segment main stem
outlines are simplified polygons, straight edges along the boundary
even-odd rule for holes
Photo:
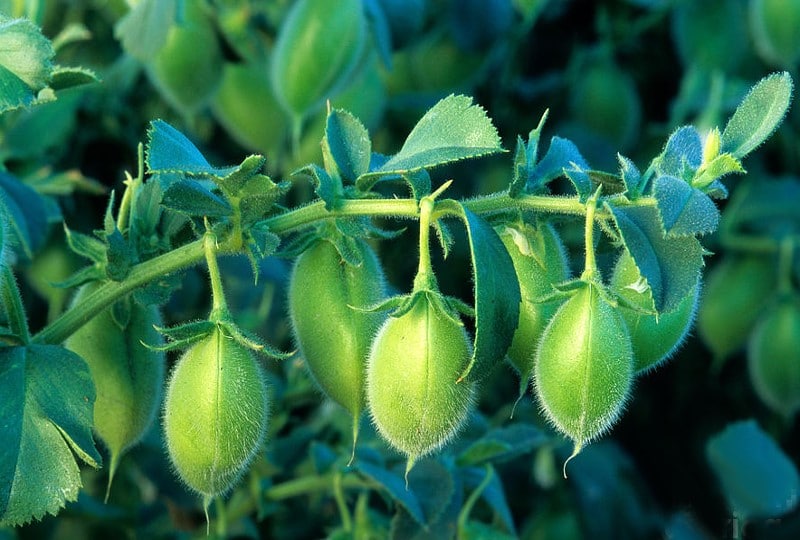
[[[134,266],[123,281],[108,281],[31,338],[34,343],[59,344],[89,320],[121,297],[158,278],[193,266],[200,262],[206,254],[202,238]],[[265,221],[273,233],[283,236],[327,219],[362,216],[420,219],[420,207],[415,199],[358,199],[354,200],[344,200],[336,210],[328,211],[321,200],[269,218]],[[463,201],[463,205],[479,214],[494,214],[514,209],[524,209],[537,212],[584,216],[589,208],[576,197],[560,197],[529,195],[513,198],[504,192]],[[242,246],[229,243],[226,238],[218,247],[217,254],[241,253]],[[435,203],[429,219],[434,220],[451,215],[444,204],[438,207]],[[636,200],[637,205],[651,206],[655,203],[650,197]],[[605,210],[591,208],[599,217]]]

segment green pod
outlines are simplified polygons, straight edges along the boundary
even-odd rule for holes
[[[537,348],[534,371],[534,387],[543,411],[556,428],[575,441],[574,456],[588,442],[604,433],[617,419],[629,394],[633,377],[633,356],[629,336],[622,317],[601,295],[597,285],[589,282],[573,294],[558,310],[546,328]]]
[[[169,29],[166,42],[149,64],[147,72],[151,80],[170,104],[185,114],[192,114],[208,102],[220,82],[223,66],[223,58],[216,34],[211,21],[203,11],[201,2],[192,1],[184,3],[184,15],[181,21]]]
[[[356,423],[365,406],[366,395],[365,386],[367,357],[372,339],[385,318],[384,314],[363,312],[353,308],[366,308],[375,305],[385,297],[385,282],[383,270],[376,254],[364,239],[356,239],[354,245],[362,261],[361,266],[354,266],[344,261],[334,245],[325,239],[317,241],[299,256],[294,266],[290,281],[288,294],[290,315],[296,342],[313,378],[326,395],[349,411]]]
[[[225,130],[240,144],[247,149],[260,152],[269,156],[276,155],[287,137],[288,127],[284,114],[275,97],[266,67],[254,64],[241,64],[227,63],[223,70],[220,84],[211,102],[213,113]]]
[[[291,116],[297,119],[302,118],[333,96],[350,79],[362,55],[366,39],[366,23],[361,0],[298,0],[292,7],[282,25],[272,53],[271,75],[277,99]]]
[[[762,311],[775,289],[776,270],[772,258],[747,254],[746,256],[727,256],[716,266],[709,271],[698,311],[697,326],[699,335],[714,354],[718,363],[744,346],[750,333]]]
[[[751,382],[758,396],[769,407],[790,420],[800,407],[800,298],[796,295],[782,299],[768,309],[755,326],[748,343],[748,367]]]
[[[674,310],[659,315],[640,312],[624,306],[619,306],[619,312],[622,316],[629,331],[634,359],[634,371],[640,374],[654,368],[669,358],[680,347],[692,326],[696,309],[699,292],[699,283],[678,305]],[[616,264],[611,280],[611,287],[617,294],[633,306],[645,310],[651,307],[651,293],[649,287],[644,286],[639,270],[629,252],[625,250]]]
[[[179,477],[192,489],[203,495],[207,503],[213,497],[228,490],[242,475],[262,444],[268,420],[268,396],[262,370],[251,350],[236,341],[218,326],[214,331],[186,351],[178,361],[168,383],[163,414],[164,431],[169,455]]]
[[[147,348],[142,344],[157,345],[163,343],[163,337],[153,326],[161,326],[161,314],[156,306],[143,306],[130,299],[129,319],[124,329],[114,320],[111,308],[104,310],[70,336],[65,343],[65,347],[81,356],[88,364],[96,390],[96,399],[94,405],[94,431],[108,449],[111,457],[109,469],[109,489],[121,457],[128,449],[137,443],[152,424],[161,401],[165,370],[164,353]],[[74,306],[78,305],[101,285],[98,281],[80,287],[72,302]]]
[[[739,68],[748,52],[747,27],[747,16],[745,3],[737,0],[706,0],[702,2],[679,2],[672,10],[672,35],[676,50],[684,65],[688,67],[692,66],[711,72],[716,70],[728,72]]]
[[[436,292],[416,293],[411,309],[398,316],[390,316],[379,330],[371,347],[367,375],[367,398],[372,419],[379,432],[390,444],[408,457],[407,471],[417,459],[443,446],[455,435],[465,420],[473,404],[474,383],[456,380],[471,360],[471,344],[463,325],[442,307],[440,298],[431,298]]]
[[[784,68],[793,68],[800,58],[800,0],[749,0],[749,21],[755,49],[759,56],[767,63]]]
[[[543,302],[542,299],[553,292],[553,284],[564,281],[569,277],[569,267],[565,249],[560,237],[554,227],[549,222],[541,222],[536,225],[506,226],[500,231],[500,237],[511,257],[520,284],[521,296],[519,323],[507,355],[509,360],[519,373],[523,384],[522,391],[527,385],[533,369],[536,346],[547,324],[561,303],[561,299],[551,299]]]

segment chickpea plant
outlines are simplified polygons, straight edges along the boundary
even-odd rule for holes
[[[717,201],[728,197],[723,177],[744,172],[742,160],[773,133],[789,108],[793,85],[788,73],[775,73],[755,84],[723,129],[677,128],[643,171],[621,154],[617,171],[592,170],[573,141],[554,135],[545,147],[541,139],[547,113],[509,157],[507,189],[464,199],[447,198],[456,177],[435,187],[428,171],[446,164],[503,152],[500,137],[485,111],[468,96],[450,94],[424,113],[395,155],[374,153],[367,128],[352,113],[328,106],[320,163],[307,164],[280,182],[267,176],[265,156],[252,154],[232,167],[214,166],[188,138],[165,121],[154,119],[139,152],[139,173],[128,177],[119,202],[112,193],[102,227],[91,236],[65,228],[70,248],[91,262],[63,283],[80,289],[67,311],[32,335],[13,267],[30,247],[31,194],[0,177],[0,336],[0,524],[16,526],[57,512],[81,490],[79,463],[108,469],[108,489],[119,463],[161,412],[166,448],[177,476],[208,505],[235,488],[262,447],[274,409],[261,355],[273,362],[302,357],[319,389],[352,417],[352,451],[332,481],[346,529],[353,526],[342,490],[354,486],[382,489],[401,507],[398,528],[436,525],[425,520],[444,511],[413,495],[424,479],[448,477],[441,462],[421,459],[458,440],[483,382],[506,358],[519,372],[519,398],[529,390],[551,428],[572,442],[574,456],[614,426],[632,395],[636,378],[666,360],[682,342],[694,321],[706,253],[700,239],[720,227]],[[227,302],[217,256],[246,254],[254,269],[267,257],[295,258],[288,287],[288,311],[297,351],[282,351],[239,327]],[[797,296],[785,282],[783,292],[753,325],[749,365],[757,389],[766,402],[788,416],[799,407],[797,369],[783,376],[769,362],[796,351],[800,324]],[[32,24],[2,19],[0,41],[15,32],[30,44],[29,57],[5,66],[0,101],[3,110],[33,103],[44,94],[92,79],[88,71],[51,66],[51,47]],[[481,473],[471,497],[457,506],[460,533],[481,529],[470,513],[480,495],[495,481],[492,460],[508,451],[507,437],[517,437],[517,445],[538,446],[551,436],[511,427],[458,449],[454,464]],[[207,263],[213,306],[207,318],[163,326],[161,309],[189,266]],[[393,219],[418,222],[417,271],[413,283],[388,288],[379,247],[408,235],[385,225]],[[447,259],[456,237],[463,239],[470,257],[473,295],[465,300],[441,291],[432,259],[433,236]],[[298,126],[308,108],[321,105],[326,91],[297,80],[290,54],[271,66],[286,84],[276,96]],[[359,425],[367,414],[381,437],[405,459],[405,480],[359,455]],[[333,71],[347,71],[358,59],[365,38],[361,11],[357,19],[332,21],[355,29]],[[582,271],[572,276],[561,228],[568,220],[582,224]],[[185,108],[206,95],[182,95],[166,75],[171,58],[165,53],[148,74]],[[285,206],[291,185],[311,181],[314,197],[295,206]],[[309,3],[298,3],[275,47],[285,47]],[[211,32],[202,13],[194,13],[185,33]],[[165,351],[183,350],[170,374],[165,373]],[[602,271],[597,254],[614,253],[614,272]],[[713,321],[700,312],[701,333],[714,336]],[[743,259],[727,272],[761,272]],[[165,36],[166,44],[195,38],[178,34]],[[104,462],[94,440],[107,447],[111,461]],[[307,46],[327,48],[323,32]],[[731,340],[723,336],[711,342],[727,348]],[[791,267],[791,245],[783,250]],[[716,294],[710,278],[706,294]]]

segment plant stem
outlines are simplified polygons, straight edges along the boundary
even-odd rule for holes
[[[8,265],[0,262],[0,293],[11,331],[19,337],[23,343],[30,343],[30,335],[26,317],[26,313],[23,305],[19,288],[12,270]]]
[[[343,485],[343,474],[341,471],[337,471],[333,477],[333,492],[341,518],[344,531],[348,532],[352,531],[353,526],[350,512],[345,499]]]
[[[330,474],[321,476],[307,476],[274,485],[266,489],[263,494],[264,498],[268,500],[275,501],[321,492],[328,492],[331,488],[333,480]],[[348,474],[341,477],[341,489],[369,488],[373,485],[355,474]]]
[[[793,290],[792,278],[795,246],[796,245],[793,237],[787,236],[782,239],[778,256],[778,292],[783,295],[789,296]]]
[[[590,281],[596,277],[598,273],[597,265],[595,256],[594,235],[594,224],[597,202],[602,186],[600,186],[594,194],[586,201],[586,209],[584,238],[585,246],[585,263],[581,279],[585,281]]]
[[[208,270],[212,293],[212,309],[210,319],[215,320],[224,316],[227,312],[227,304],[222,283],[221,276],[216,257],[217,245],[217,238],[209,229],[203,237],[204,251]]]

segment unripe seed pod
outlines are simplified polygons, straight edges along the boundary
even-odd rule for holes
[[[623,318],[629,331],[634,359],[634,371],[638,373],[644,372],[655,367],[668,358],[680,347],[692,325],[699,295],[699,284],[678,305],[674,310],[660,315],[638,312],[624,306],[619,306],[619,312]],[[641,274],[629,252],[625,250],[615,266],[611,281],[612,288],[633,306],[646,309],[650,300],[649,286],[642,291]]]
[[[789,419],[800,409],[800,297],[795,296],[783,299],[766,311],[751,334],[748,346],[748,365],[751,382],[757,394],[767,406]]]
[[[397,317],[389,317],[379,331],[371,347],[367,376],[367,393],[369,406],[373,421],[382,436],[393,446],[408,456],[408,469],[420,457],[441,447],[454,436],[466,418],[472,405],[474,383],[456,381],[471,359],[471,344],[463,325],[449,316],[428,295],[437,293],[418,293],[410,310]]]
[[[192,489],[203,495],[208,500],[232,487],[245,470],[261,446],[267,425],[268,407],[267,391],[262,371],[251,350],[238,342],[218,327],[214,331],[187,350],[179,360],[170,378],[166,392],[163,421],[169,456],[180,478]]]
[[[360,267],[345,263],[333,243],[324,240],[318,241],[298,257],[291,276],[288,295],[291,320],[298,346],[313,377],[325,394],[350,412],[357,420],[364,408],[366,396],[365,391],[366,364],[371,341],[386,315],[378,313],[366,313],[352,308],[365,308],[377,304],[385,295],[384,274],[376,254],[363,239],[356,239],[355,246],[362,259]]]
[[[569,270],[565,249],[559,235],[550,223],[540,223],[535,227],[529,224],[521,228],[507,226],[501,232],[500,237],[511,257],[520,284],[521,296],[519,324],[507,354],[510,361],[518,371],[526,386],[532,372],[536,346],[547,324],[560,304],[561,300],[540,301],[544,297],[553,292],[552,284],[567,280]]]
[[[633,377],[633,354],[625,323],[615,309],[602,298],[596,284],[588,283],[562,304],[547,326],[540,341],[536,356],[534,374],[534,387],[545,414],[558,430],[570,437],[575,443],[574,456],[588,442],[604,433],[616,420],[622,410],[630,390]]]
[[[750,256],[728,256],[709,272],[700,302],[697,324],[699,335],[719,360],[723,359],[745,345],[747,338],[771,295],[775,289],[775,280],[776,272],[774,262],[768,257],[748,255]]]
[[[111,458],[109,470],[109,488],[121,456],[131,447],[137,443],[152,424],[161,401],[165,368],[164,353],[147,348],[141,344],[158,345],[163,341],[163,336],[153,328],[161,324],[160,312],[156,306],[143,306],[131,300],[129,321],[124,329],[115,322],[110,308],[100,313],[65,340],[65,347],[81,356],[88,364],[96,389],[96,399],[94,405],[94,431],[107,447]],[[85,285],[79,289],[73,300],[73,305],[78,305],[98,287],[98,282]]]

